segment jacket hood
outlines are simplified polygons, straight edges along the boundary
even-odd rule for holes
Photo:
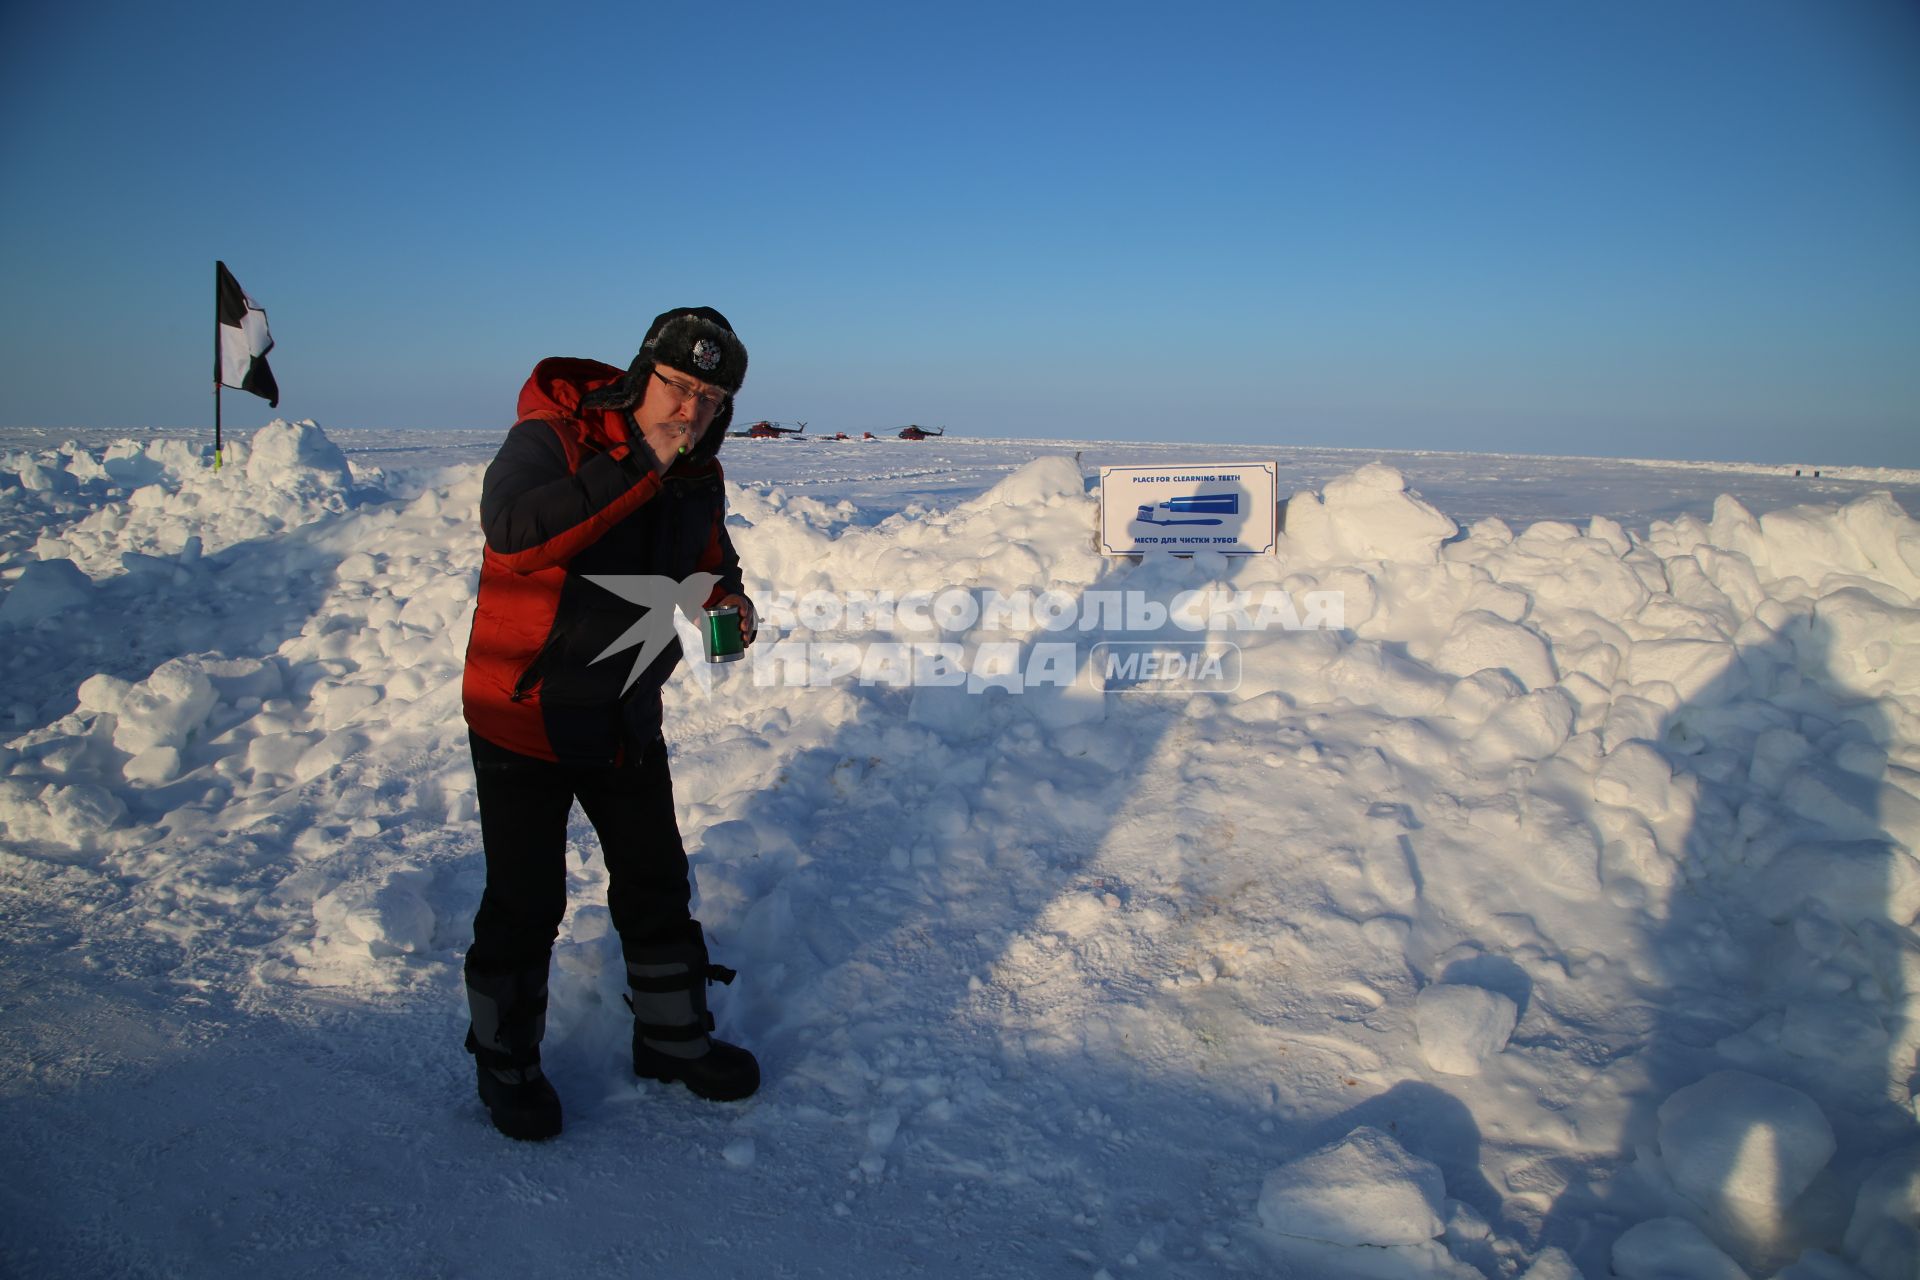
[[[549,357],[537,364],[520,391],[517,412],[520,418],[558,414],[566,416],[577,414],[584,395],[608,385],[625,375],[624,370],[597,360],[568,357]]]
[[[590,358],[552,357],[540,360],[520,391],[516,421],[532,418],[565,418],[580,421],[589,440],[606,449],[629,440],[629,408],[624,407],[638,402],[652,370],[652,363],[639,361],[628,371]],[[689,452],[686,462],[705,461],[714,458],[725,439],[734,406],[730,403],[715,415],[701,441]],[[582,410],[584,399],[593,394],[597,403]]]
[[[583,416],[580,406],[585,395],[609,385],[625,376],[625,371],[597,360],[567,357],[551,357],[538,362],[519,393],[515,421],[531,418],[578,418],[586,429],[589,439],[606,447],[624,442],[627,434],[620,414],[589,410]]]

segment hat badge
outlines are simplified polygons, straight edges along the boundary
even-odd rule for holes
[[[695,342],[692,349],[692,360],[701,372],[711,372],[719,365],[722,355],[719,345],[710,339],[702,338]]]

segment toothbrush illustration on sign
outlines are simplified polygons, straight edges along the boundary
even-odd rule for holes
[[[1175,497],[1156,505],[1142,504],[1134,522],[1165,526],[1180,525],[1220,525],[1225,522],[1218,516],[1238,514],[1238,493]],[[1155,511],[1165,511],[1170,516],[1183,516],[1196,518],[1159,518]]]

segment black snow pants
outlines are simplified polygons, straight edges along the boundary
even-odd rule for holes
[[[593,767],[564,765],[524,756],[470,733],[486,867],[486,887],[473,926],[473,942],[466,958],[466,974],[500,975],[545,970],[567,902],[566,835],[570,810],[576,798],[596,831],[609,877],[609,908],[613,926],[627,949],[685,938],[691,898],[688,862],[676,821],[665,741],[658,737],[642,748],[629,747],[622,764]]]

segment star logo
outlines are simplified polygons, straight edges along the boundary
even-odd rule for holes
[[[584,575],[586,580],[643,609],[645,613],[588,664],[595,664],[621,651],[638,646],[628,678],[622,688],[623,695],[676,637],[675,612],[683,613],[697,629],[706,601],[719,580],[716,574],[698,572],[681,581],[659,575]]]

